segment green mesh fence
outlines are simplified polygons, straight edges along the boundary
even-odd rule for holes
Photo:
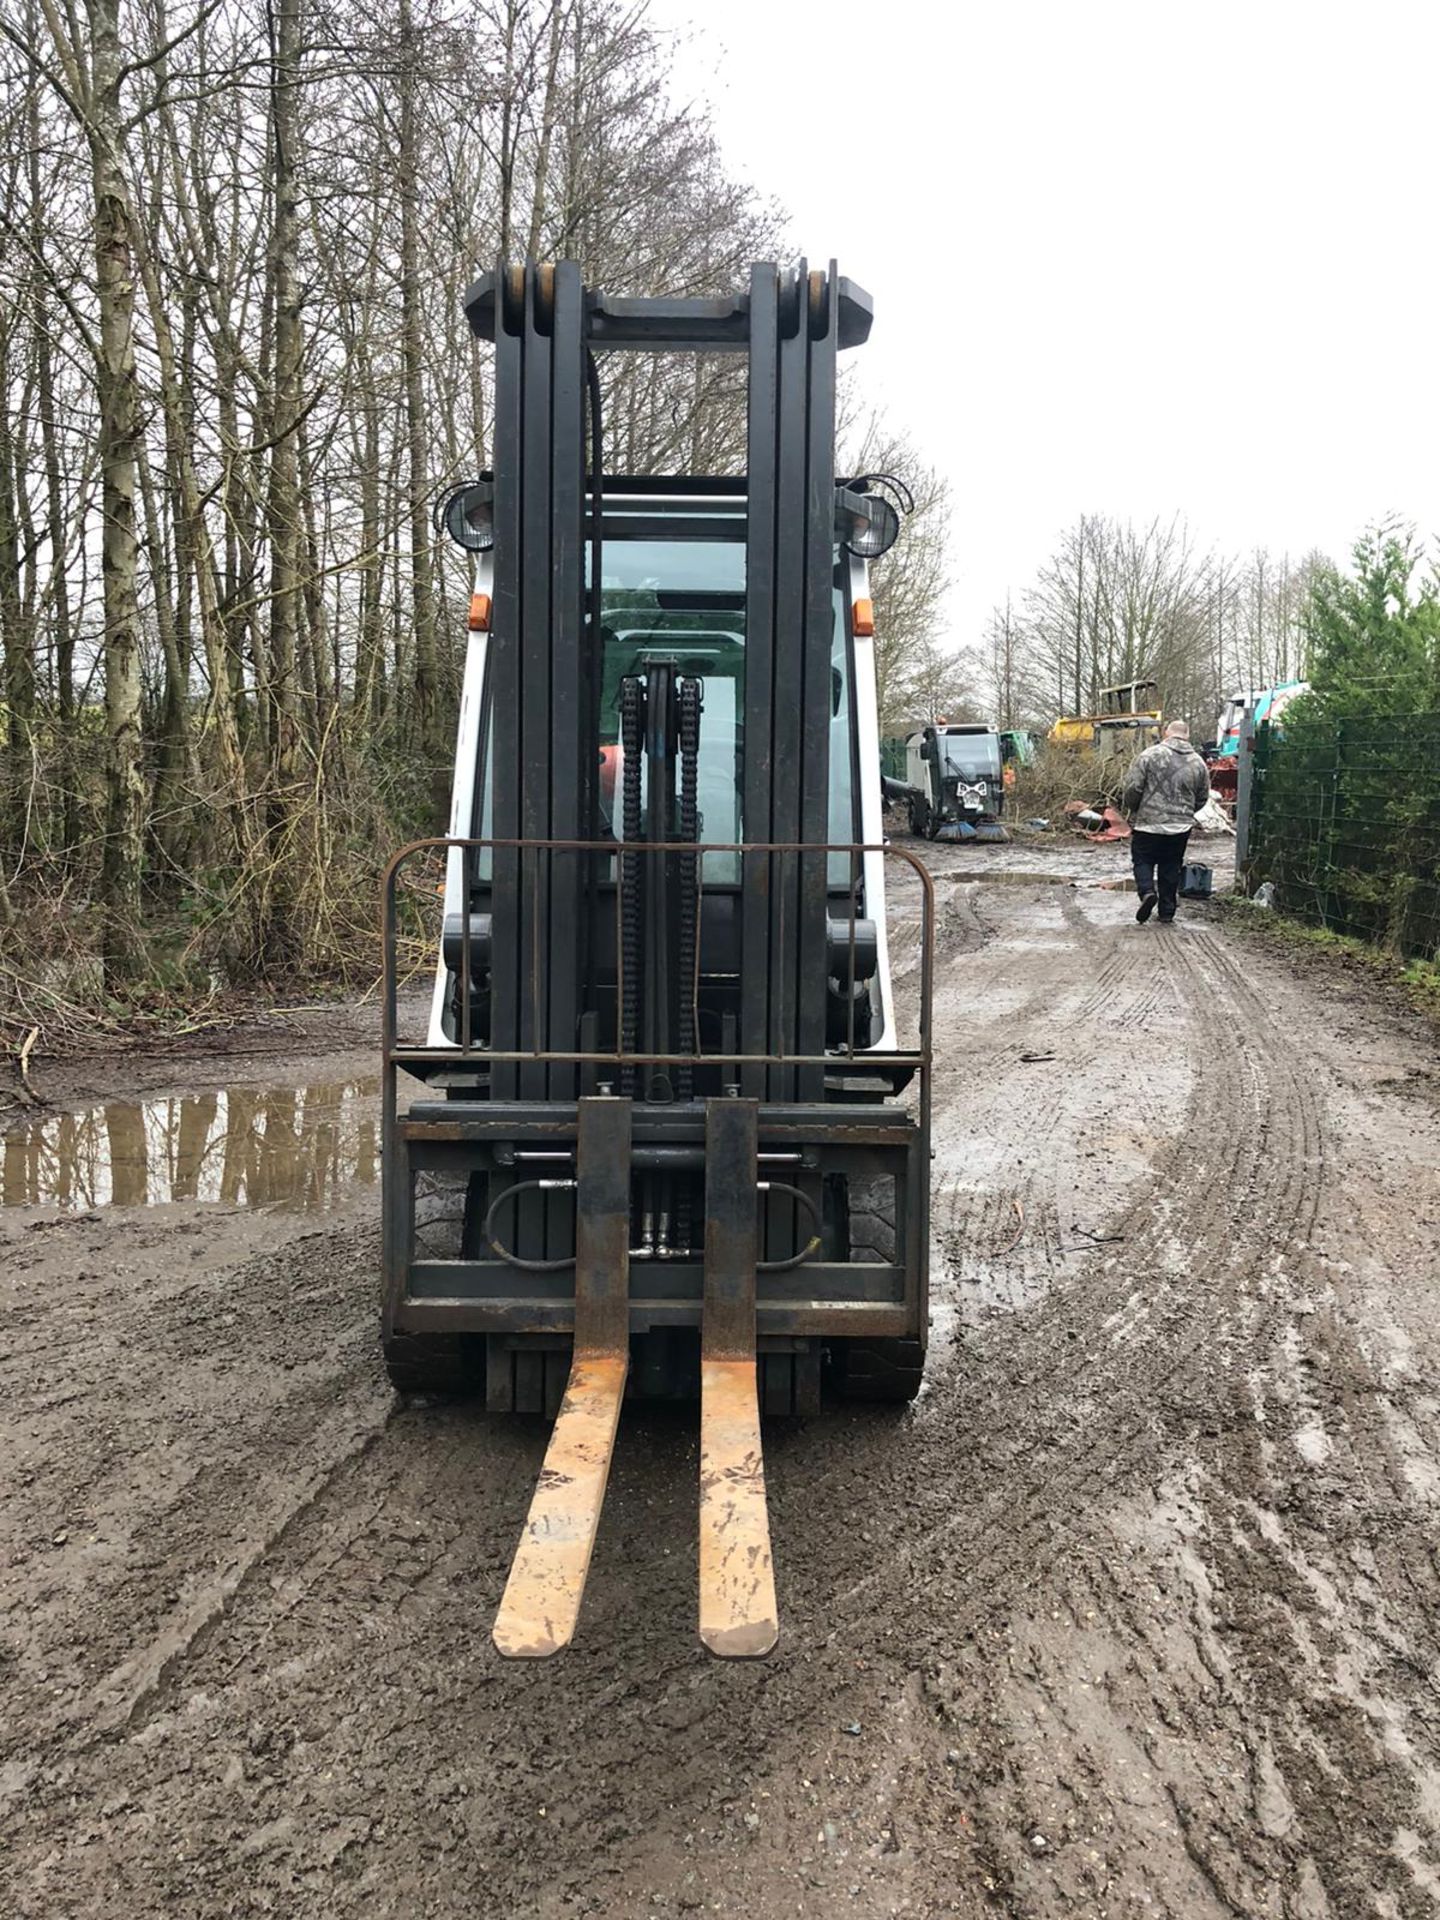
[[[906,736],[900,736],[881,739],[881,763],[882,773],[885,777],[900,780],[906,779]]]
[[[1251,889],[1268,879],[1275,886],[1277,905],[1299,918],[1410,957],[1440,957],[1440,711],[1418,715],[1289,726],[1281,737],[1262,727],[1256,738],[1247,878]]]

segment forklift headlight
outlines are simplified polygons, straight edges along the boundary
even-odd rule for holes
[[[457,488],[444,498],[437,514],[451,538],[465,550],[475,553],[491,550],[495,543],[493,483],[480,481]]]
[[[900,531],[900,519],[897,509],[883,496],[849,487],[841,487],[836,489],[836,536],[839,543],[859,558],[870,560],[880,557],[893,545]]]

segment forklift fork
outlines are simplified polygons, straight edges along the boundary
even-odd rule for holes
[[[625,1097],[594,1096],[578,1102],[574,1351],[568,1381],[493,1631],[497,1651],[511,1658],[546,1658],[570,1643],[576,1626],[606,1488],[629,1365],[629,1283],[631,1099]]]
[[[591,1096],[578,1103],[575,1340],[569,1378],[493,1632],[494,1645],[507,1658],[545,1658],[565,1647],[573,1637],[599,1523],[628,1372],[631,1100]],[[757,1170],[758,1102],[727,1097],[706,1102],[706,1228],[702,1318],[699,1585],[700,1635],[708,1650],[723,1657],[761,1657],[777,1643],[778,1623],[764,1476],[756,1357]]]
[[[711,1653],[731,1657],[760,1657],[772,1651],[779,1633],[763,1463],[756,1356],[757,1184],[758,1103],[753,1099],[727,1098],[706,1102],[706,1216],[701,1368],[700,1535],[699,1544],[700,1636]]]

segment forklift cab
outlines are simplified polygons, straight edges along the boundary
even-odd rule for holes
[[[742,854],[751,834],[746,807],[747,604],[747,498],[743,478],[652,481],[607,475],[603,484],[605,536],[600,552],[596,812],[600,833],[620,846],[673,836],[699,840],[701,978],[694,996],[701,1051],[719,1051],[727,1022],[740,1020]],[[846,1077],[853,1092],[868,1080],[875,1098],[900,1091],[911,1075],[886,1057],[895,1050],[890,1000],[874,651],[867,562],[837,544],[829,583],[829,662],[824,682],[827,764],[824,825],[828,941],[825,1044],[838,1045],[855,1029],[869,1057],[851,1063]],[[469,638],[450,833],[493,838],[498,760],[489,674],[490,632],[472,630]],[[464,990],[458,960],[464,901],[477,929],[493,925],[493,861],[483,848],[470,863],[454,850],[446,873],[446,939],[434,983],[430,1039],[437,1048],[454,1043],[462,1023]],[[683,749],[678,738],[655,755],[636,734],[627,753],[626,699],[652,686],[687,692],[695,707],[693,812],[684,818]],[[595,889],[592,912],[602,995],[596,1038],[615,1045],[617,953],[613,932],[616,867],[610,862]],[[486,1038],[489,932],[472,947],[472,1019]],[[479,555],[476,599],[490,606],[494,568],[488,548]],[[586,592],[594,593],[594,553],[586,553]],[[626,815],[627,765],[634,769],[633,805]],[[839,849],[867,843],[870,851],[853,855]]]

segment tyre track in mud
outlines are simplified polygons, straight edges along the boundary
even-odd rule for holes
[[[1224,1430],[1221,1467],[1206,1479],[1217,1514],[1211,1549],[1244,1618],[1236,1649],[1253,1664],[1255,1697],[1266,1700],[1275,1724],[1274,1745],[1300,1811],[1296,1823],[1342,1911],[1367,1911],[1385,1888],[1403,1914],[1429,1914],[1440,1891],[1434,1842],[1434,1796],[1433,1676],[1439,1647],[1433,1513],[1417,1502],[1385,1422],[1381,1381],[1353,1315],[1350,1264],[1329,1250],[1365,1233],[1349,1180],[1317,1182],[1309,1198],[1307,1244],[1298,1262],[1301,1291],[1290,1323],[1270,1329],[1273,1374],[1284,1372],[1283,1352],[1293,1340],[1300,1368],[1310,1375],[1319,1408],[1340,1413],[1317,1484],[1313,1462],[1302,1457],[1301,1434],[1262,1441],[1239,1381],[1232,1387],[1233,1417]],[[1418,1832],[1430,1831],[1431,1868],[1397,1860],[1394,1837],[1407,1817]],[[1404,1750],[1391,1709],[1398,1696],[1413,1702],[1428,1765]],[[1315,1706],[1301,1736],[1295,1704],[1302,1674]],[[1230,954],[1221,954],[1242,995],[1258,1000]],[[1366,1687],[1345,1679],[1346,1668],[1373,1676]]]
[[[1205,1496],[1213,1511],[1210,1554],[1236,1609],[1235,1659],[1269,1718],[1273,1749],[1298,1809],[1295,1825],[1340,1911],[1368,1912],[1384,1897],[1406,1916],[1432,1913],[1440,1890],[1440,1861],[1435,1842],[1434,1677],[1439,1649],[1433,1507],[1419,1501],[1386,1418],[1384,1384],[1351,1303],[1350,1267],[1326,1249],[1369,1237],[1347,1184],[1336,1182],[1311,1195],[1311,1227],[1324,1215],[1322,1243],[1302,1257],[1295,1317],[1255,1346],[1275,1389],[1257,1410],[1250,1383],[1231,1383],[1231,1413],[1207,1462]],[[1329,1423],[1276,1436],[1272,1416],[1278,1411]],[[1416,1845],[1412,1857],[1400,1859],[1395,1837],[1409,1830]],[[1429,1473],[1437,1478],[1434,1443],[1420,1439]]]
[[[1342,1666],[1366,1672],[1364,1635],[1354,1629],[1374,1609],[1358,1591],[1341,1607],[1325,1591],[1341,1574],[1320,1572],[1282,1538],[1280,1514],[1252,1510],[1246,1494],[1270,1498],[1287,1514],[1314,1512],[1314,1496],[1268,1462],[1243,1380],[1231,1381],[1200,1432],[1196,1451],[1205,1458],[1206,1551],[1220,1584],[1218,1603],[1227,1613],[1220,1706],[1242,1703],[1229,1717],[1230,1737],[1262,1777],[1247,1807],[1224,1772],[1205,1780],[1206,1744],[1187,1741],[1183,1771],[1170,1770],[1168,1789],[1188,1852],[1221,1910],[1241,1915],[1380,1911],[1371,1901],[1390,1898],[1405,1915],[1432,1912],[1440,1881],[1421,1859],[1397,1860],[1396,1833],[1425,1831],[1425,1763],[1404,1752],[1388,1702],[1369,1698],[1374,1684],[1344,1683]],[[1434,1639],[1429,1531],[1412,1506],[1400,1531],[1376,1534],[1375,1517],[1400,1508],[1392,1448],[1360,1446],[1381,1471],[1364,1473],[1339,1504],[1372,1550],[1419,1550],[1421,1575],[1407,1620],[1390,1623],[1389,1644],[1367,1663],[1384,1677],[1388,1655],[1408,1677],[1408,1691],[1427,1705]],[[1289,1161],[1281,1217],[1292,1222],[1290,1246],[1281,1248],[1307,1287],[1315,1281],[1318,1260],[1308,1251],[1323,1185],[1302,1180],[1300,1155]],[[1109,1567],[1091,1567],[1088,1591],[1106,1596],[1088,1608],[1083,1586],[1078,1603],[1087,1618],[1099,1611],[1123,1646],[1144,1638],[1146,1613]],[[1254,1296],[1269,1323],[1249,1329],[1260,1350],[1283,1331],[1289,1306],[1302,1313],[1301,1326],[1316,1324],[1307,1302],[1267,1283]],[[1372,1429],[1377,1417],[1365,1369],[1338,1353],[1324,1372]],[[1127,1724],[1178,1724],[1161,1675],[1144,1698],[1128,1701]],[[1255,1016],[1261,1006],[1226,954],[1210,956],[1225,971],[1234,1004]],[[1305,1100],[1296,1115],[1303,1140],[1317,1143],[1315,1102]],[[1316,1661],[1316,1641],[1335,1643],[1335,1658]],[[1227,1716],[1205,1717],[1224,1739]],[[1335,1511],[1340,1486],[1331,1486],[1325,1509]],[[1411,1729],[1421,1753],[1434,1741]],[[1311,1544],[1332,1545],[1324,1531]]]
[[[1283,1311],[1279,1289],[1269,1279],[1250,1289],[1245,1238],[1222,1269],[1220,1240],[1200,1238],[1200,1250],[1224,1285],[1199,1312],[1159,1321],[1152,1311],[1140,1332],[1157,1362],[1118,1400],[1102,1378],[1092,1400],[1105,1406],[1110,1433],[1101,1447],[1074,1449],[1068,1464],[1050,1454],[1042,1475],[1016,1493],[1013,1487],[992,1525],[950,1521],[869,1581],[863,1599],[873,1602],[899,1581],[914,1579],[942,1543],[951,1550],[945,1569],[949,1620],[959,1630],[1006,1606],[1029,1568],[1051,1563],[1067,1529],[1055,1527],[1055,1508],[1084,1513],[1085,1493],[1114,1495],[1135,1465],[1135,1447],[1153,1447],[1176,1419],[1193,1431],[1213,1408],[1195,1389],[1195,1375],[1226,1337],[1226,1320],[1255,1322]],[[1224,990],[1220,1023],[1230,1032],[1225,1001],[1252,1021],[1249,1047],[1231,1049],[1231,1062],[1245,1071],[1245,1102],[1254,1105],[1258,1140],[1263,1144],[1277,1114],[1290,1113],[1299,1123],[1297,1149],[1262,1161],[1256,1153],[1226,1155],[1219,1167],[1240,1197],[1236,1227],[1260,1226],[1287,1251],[1304,1248],[1312,1229],[1324,1160],[1317,1105],[1309,1085],[1283,1063],[1272,1075],[1247,1071],[1246,1051],[1266,1052],[1267,1018],[1244,981],[1215,949],[1180,958],[1194,995],[1217,971]],[[1253,1847],[1247,1821],[1218,1797],[1188,1790],[1183,1779],[1169,1789],[1188,1855],[1220,1910],[1246,1915],[1270,1911],[1275,1884],[1263,1876],[1277,1865],[1275,1850]],[[1133,1230],[1143,1199],[1122,1218],[1131,1231],[1125,1260],[1145,1266],[1186,1223],[1173,1221],[1137,1236]],[[1119,1632],[1143,1625],[1132,1595],[1105,1572],[1106,1597],[1083,1613],[1101,1612]],[[1332,1887],[1348,1884],[1359,1875],[1353,1839],[1347,1854],[1326,1843],[1314,1846]],[[1054,1404],[1067,1390],[1059,1369],[1023,1381],[1027,1398]],[[1108,1287],[1102,1269],[1075,1293],[1071,1305],[1103,1310]],[[1333,1814],[1347,1793],[1312,1777],[1309,1792],[1330,1813],[1329,1832],[1344,1833]],[[1192,1126],[1204,1130],[1220,1116],[1206,1103]],[[1137,1332],[1133,1322],[1120,1343],[1134,1363]],[[1194,1131],[1171,1149],[1172,1162],[1194,1147]],[[964,1604],[966,1580],[983,1577],[983,1591]],[[1145,1899],[1177,1891],[1173,1882],[1156,1881]],[[1390,1863],[1379,1845],[1370,1867],[1383,1873]],[[1010,1550],[998,1564],[991,1544],[998,1534]],[[1217,1308],[1215,1336],[1196,1321]],[[1169,1404],[1157,1422],[1154,1403],[1163,1387]],[[1029,1333],[1044,1338],[1043,1320],[1026,1319]],[[1171,1707],[1169,1724],[1182,1724],[1186,1715]],[[997,1873],[1003,1845],[987,1856]],[[993,1366],[997,1343],[989,1343],[984,1361]],[[1250,1863],[1237,1882],[1232,1865]]]
[[[956,1164],[954,1172],[938,1175],[932,1195],[932,1229],[958,1297],[961,1324],[970,1327],[991,1312],[1011,1312],[1037,1304],[1069,1267],[1056,1150],[1083,1123],[1067,1092],[1098,1061],[1107,1044],[1103,1036],[1090,1031],[1066,1043],[1043,1084],[1050,1097],[1027,1103],[997,1137],[995,1145],[1014,1170],[1004,1188],[966,1186],[963,1149],[957,1148],[942,1121],[936,1153]],[[1106,955],[1083,993],[1068,1007],[1055,1007],[1053,987],[1038,988],[1027,1006],[1017,1010],[1017,1022],[1042,1004],[1077,1023],[1091,1023],[1102,1007],[1116,1019],[1142,1019],[1152,998],[1133,952]],[[1005,1042],[984,1065],[967,1063],[966,1073],[987,1073],[994,1082],[1026,1065],[1024,1057],[1035,1041]],[[1005,1299],[996,1300],[997,1265],[1002,1265]]]
[[[1152,1402],[1160,1386],[1201,1359],[1227,1336],[1223,1317],[1247,1307],[1253,1320],[1258,1304],[1248,1297],[1248,1254],[1233,1245],[1232,1212],[1212,1220],[1161,1217],[1148,1190],[1135,1198],[1112,1226],[1123,1239],[1124,1254],[1097,1257],[1073,1277],[1062,1298],[982,1343],[979,1372],[1016,1360],[1024,1373],[1007,1376],[1003,1396],[989,1386],[985,1405],[997,1422],[1017,1386],[1026,1402],[1045,1408],[1047,1429],[1064,1409],[1072,1413],[1076,1440],[1047,1449],[1046,1466],[1022,1489],[1018,1513],[1013,1486],[1006,1490],[1004,1528],[1017,1530],[1016,1555],[1028,1562],[1032,1530],[1105,1460],[1114,1463],[1152,1427]],[[1261,1140],[1272,1131],[1270,1118],[1257,1118],[1254,1128],[1228,1124],[1222,1097],[1200,1095],[1187,1132],[1171,1143],[1155,1173],[1154,1188],[1164,1189],[1184,1163],[1193,1168],[1208,1148],[1216,1154],[1203,1186],[1227,1195],[1232,1208],[1283,1240],[1308,1232],[1314,1209],[1307,1206],[1302,1151],[1267,1152]],[[840,1598],[847,1612],[912,1574],[943,1545],[948,1553],[967,1552],[973,1567],[998,1531],[996,1519],[963,1512],[926,1531],[890,1565]],[[1323,1170],[1313,1098],[1294,1073],[1278,1068],[1281,1099],[1255,1062],[1259,1049],[1234,1046],[1231,1059],[1244,1083],[1244,1104],[1259,1116],[1288,1111],[1302,1115],[1302,1140]],[[1187,1230],[1193,1231],[1191,1267],[1207,1276],[1206,1290],[1168,1288],[1134,1305],[1135,1276],[1164,1280],[1166,1253]],[[1091,1441],[1079,1436],[1085,1409],[1103,1404],[1111,1431]],[[1106,1351],[1085,1344],[1081,1328],[1112,1328]],[[1188,954],[1176,961],[1189,976],[1192,996],[1200,976]],[[987,1602],[995,1596],[998,1565],[986,1562]],[[1012,1436],[1012,1452],[1023,1452],[1030,1434],[1023,1428]],[[1051,1357],[1036,1370],[1029,1363],[1036,1347]],[[1237,1000],[1233,978],[1224,983],[1231,1001]]]
[[[1030,1105],[1004,1145],[1015,1165],[1015,1177],[1004,1192],[966,1187],[965,1146],[955,1139],[954,1117],[945,1112],[947,1062],[937,1049],[936,1157],[954,1171],[937,1173],[932,1192],[932,1233],[946,1264],[962,1321],[967,1311],[966,1287],[990,1287],[994,1260],[1005,1258],[1008,1297],[1004,1311],[1035,1303],[1065,1266],[1061,1210],[1053,1182],[1042,1178],[1053,1141],[1077,1120],[1066,1104],[1063,1087],[1037,1110]],[[1113,944],[1083,911],[1069,886],[1011,884],[1012,906],[1056,908],[1063,930],[1074,942],[1056,942],[1054,959],[1033,967],[1021,999],[1005,1007],[1003,1031],[987,1039],[981,1054],[969,1053],[958,1071],[964,1078],[1001,1086],[1036,1043],[1031,1026],[1043,1008],[1047,1027],[1063,1032],[1063,1070],[1070,1081],[1092,1062],[1105,1043],[1091,1028],[1102,1008],[1113,1023],[1144,1021],[1156,1000],[1142,972],[1137,977],[1138,947]],[[986,935],[987,976],[970,990],[980,1010],[990,1005],[1002,972],[1006,941],[992,929]],[[980,926],[984,883],[961,879],[957,889],[977,902],[972,915]],[[937,1000],[946,990],[945,966],[953,954],[937,941]]]
[[[245,1584],[348,1461],[364,1452],[389,1419],[393,1400],[374,1362],[374,1312],[368,1304],[357,1314],[328,1269],[342,1247],[353,1261],[375,1258],[376,1236],[368,1225],[353,1234],[305,1233],[236,1271],[195,1269],[184,1283],[156,1286],[148,1329],[143,1308],[102,1269],[117,1349],[137,1354],[128,1385],[144,1413],[140,1440],[127,1432],[115,1395],[95,1392],[110,1356],[92,1329],[72,1383],[77,1418],[57,1425],[43,1454],[30,1449],[8,1517],[9,1575],[18,1582],[34,1566],[45,1602],[63,1589],[70,1567],[81,1571],[78,1596],[62,1609],[47,1604],[9,1616],[0,1665],[6,1708],[0,1719],[0,1799],[62,1749],[80,1752],[122,1729],[194,1654]],[[10,1433],[18,1437],[45,1407],[44,1385],[66,1361],[60,1344],[46,1341],[28,1353],[4,1356],[5,1396],[18,1412]],[[328,1350],[316,1363],[300,1319],[288,1323],[273,1311],[277,1276],[305,1295],[306,1262],[319,1276],[317,1305],[349,1309],[327,1326]],[[231,1405],[221,1404],[232,1355],[248,1353],[257,1371]],[[110,1228],[141,1253],[164,1238],[161,1228],[125,1219]],[[94,1301],[82,1308],[92,1324],[100,1317]]]

